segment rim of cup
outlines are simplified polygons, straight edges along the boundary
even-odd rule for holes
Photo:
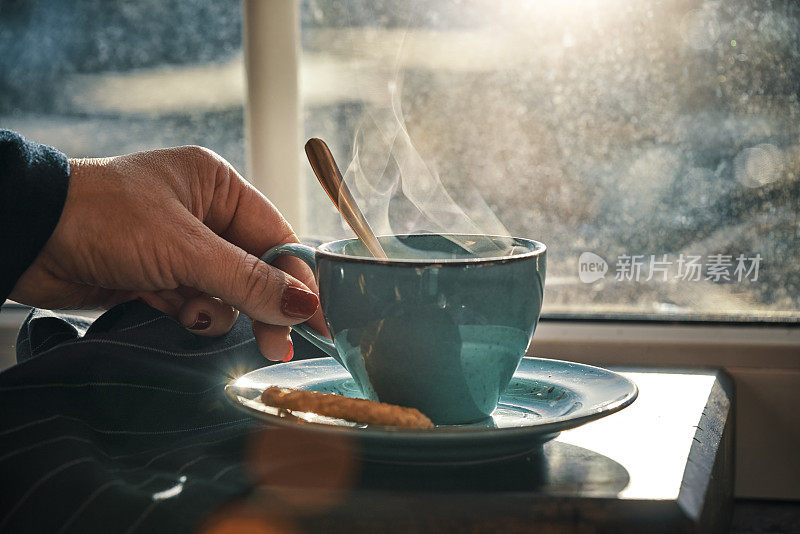
[[[379,235],[378,238],[404,238],[416,236],[448,237],[449,236],[464,238],[474,237],[479,238],[504,239],[522,242],[533,248],[517,254],[498,256],[485,256],[454,258],[390,258],[386,259],[367,256],[344,254],[332,251],[331,247],[337,247],[347,242],[357,242],[358,238],[348,238],[324,243],[316,247],[315,253],[326,258],[342,261],[362,263],[413,266],[433,266],[449,264],[476,265],[522,261],[532,257],[544,255],[547,249],[544,243],[531,239],[519,237],[487,234],[474,234],[445,233],[441,234],[411,234]]]

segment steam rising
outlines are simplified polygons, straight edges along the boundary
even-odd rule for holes
[[[462,181],[467,189],[459,206],[444,187],[437,172],[422,157],[416,148],[406,127],[401,100],[402,79],[396,67],[393,77],[387,84],[386,104],[369,106],[364,112],[354,138],[353,157],[344,174],[344,180],[376,235],[404,234],[413,233],[511,235],[465,176]],[[473,252],[469,242],[454,236],[447,237],[468,251]],[[503,250],[498,246],[497,254],[508,254],[511,250]]]

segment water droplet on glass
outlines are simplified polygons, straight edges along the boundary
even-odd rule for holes
[[[680,30],[681,36],[685,42],[695,50],[704,50],[709,49],[714,45],[718,38],[720,33],[719,26],[713,14],[703,10],[693,10],[686,13],[682,19],[680,25]]]
[[[738,154],[734,160],[734,167],[736,179],[746,187],[757,187],[766,185],[779,179],[784,167],[784,156],[782,151],[772,144],[761,144],[754,147],[745,149]]]

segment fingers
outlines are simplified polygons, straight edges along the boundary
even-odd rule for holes
[[[317,311],[319,304],[318,296],[304,284],[289,274],[267,264],[215,234],[198,222],[194,231],[197,238],[192,240],[183,251],[185,258],[185,272],[181,274],[181,283],[195,288],[205,293],[214,295],[245,313],[254,320],[275,325],[287,326],[305,321]]]
[[[176,317],[185,299],[177,292],[170,290],[154,292],[142,292],[137,295],[138,299],[144,302],[149,306],[162,312],[167,315]]]
[[[218,336],[229,332],[238,317],[238,311],[219,299],[200,293],[194,289],[182,287],[176,290],[156,292],[141,293],[138,297],[150,306],[170,315],[178,317],[179,321],[190,331],[198,335],[207,336]],[[290,361],[293,356],[293,346],[291,340],[289,327],[268,324],[253,321],[253,330],[260,352],[267,358],[273,361]]]
[[[178,313],[178,318],[185,327],[197,335],[210,336],[218,336],[229,332],[238,317],[238,311],[219,299],[205,295],[201,295],[186,300]]]
[[[287,327],[268,324],[257,322],[253,322],[253,330],[260,352],[268,359],[274,361],[288,361],[292,359],[294,351],[290,336],[290,329]]]
[[[279,244],[298,241],[291,227],[271,202],[237,173],[225,160],[211,152],[213,172],[206,173],[206,186],[213,180],[213,189],[204,205],[201,222],[210,231],[204,238],[205,242],[191,268],[197,272],[186,280],[194,278],[196,282],[187,284],[200,290],[220,297],[251,317],[256,325],[258,322],[284,326],[308,320],[309,326],[326,336],[327,330],[319,306],[317,285],[312,272],[305,263],[296,258],[284,256],[276,260],[274,268],[256,259],[270,248]],[[288,330],[279,328],[278,347],[271,349],[270,354],[283,360],[290,346]]]
[[[229,332],[238,317],[238,311],[219,299],[201,293],[193,289],[181,287],[175,290],[167,290],[156,292],[142,292],[135,296],[151,307],[177,319],[189,330],[197,335],[210,336],[218,336]]]
[[[306,321],[309,326],[324,336],[331,338],[330,334],[327,329],[327,326],[324,319],[321,306],[320,306],[312,317]]]
[[[215,186],[212,198],[203,222],[213,231],[225,239],[253,255],[259,257],[270,248],[279,244],[298,241],[291,227],[272,203],[262,194],[244,179],[224,160],[220,160],[215,175]]]
[[[218,157],[215,175],[215,185],[210,204],[205,215],[204,224],[224,239],[250,254],[259,257],[276,245],[299,241],[291,227],[272,203],[262,194],[244,179],[227,163],[227,162]],[[274,262],[275,266],[291,275],[317,294],[317,286],[312,272],[304,262],[291,256],[283,256]],[[321,315],[312,321],[312,326],[321,332],[326,332]]]

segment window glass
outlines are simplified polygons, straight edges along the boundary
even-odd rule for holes
[[[15,130],[35,140],[56,146],[72,157],[105,156],[185,144],[202,144],[220,153],[240,170],[245,171],[243,114],[244,84],[242,53],[242,10],[240,0],[139,0],[135,2],[98,0],[0,0],[0,127]]]
[[[506,2],[483,0],[398,2],[365,0],[307,0],[301,1],[303,110],[306,135],[326,138],[373,226],[381,232],[470,230],[533,237],[549,245],[544,315],[563,316],[674,319],[794,321],[800,317],[800,102],[800,5],[786,1],[648,0],[521,0]],[[349,235],[318,185],[308,184],[308,226],[325,238]]]

